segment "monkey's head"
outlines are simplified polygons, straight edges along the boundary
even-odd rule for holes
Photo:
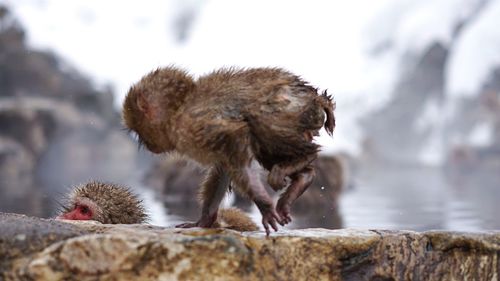
[[[97,182],[93,181],[76,187],[71,193],[62,207],[62,211],[57,217],[58,219],[79,220],[93,220],[108,224],[134,224],[146,222],[148,217],[140,199],[127,188],[116,184]]]
[[[175,148],[170,136],[170,126],[172,117],[184,103],[187,95],[195,90],[196,86],[192,78],[185,71],[172,67],[167,67],[155,70],[146,75],[137,83],[131,87],[125,99],[123,106],[123,120],[127,128],[137,133],[140,144],[144,144],[148,149],[154,153],[158,153],[167,152]]]

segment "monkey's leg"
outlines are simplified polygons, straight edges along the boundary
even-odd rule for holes
[[[250,199],[252,199],[258,208],[262,215],[262,223],[268,236],[270,233],[270,226],[276,231],[278,230],[278,224],[283,225],[282,219],[278,214],[271,198],[265,189],[258,174],[253,171],[248,166],[239,170],[232,170],[231,177],[233,181],[239,189],[248,195]]]
[[[268,182],[271,187],[276,191],[280,190],[285,187],[286,183],[285,178],[292,175],[302,171],[313,161],[317,158],[317,154],[309,155],[298,161],[289,163],[282,163],[274,165],[271,170],[268,176]]]
[[[315,171],[313,166],[309,165],[301,171],[290,176],[292,181],[286,192],[281,195],[278,201],[276,209],[279,215],[283,218],[283,223],[287,224],[291,222],[290,209],[292,203],[299,197],[303,194],[303,193],[311,184],[315,175]]]
[[[223,167],[215,166],[208,171],[200,191],[200,198],[202,206],[202,213],[200,219],[195,223],[186,223],[175,226],[177,227],[185,228],[194,227],[211,227],[216,220],[219,206],[226,193],[229,183],[229,175],[221,168]]]

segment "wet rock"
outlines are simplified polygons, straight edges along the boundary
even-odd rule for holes
[[[0,136],[0,203],[3,209],[11,210],[17,212],[21,212],[25,210],[25,205],[29,205],[34,212],[41,212],[40,202],[43,200],[39,190],[33,190],[34,182],[33,176],[35,168],[35,160],[32,154],[24,147],[19,143],[11,139]]]
[[[219,229],[185,229],[163,228],[145,225],[104,225],[92,223],[71,223],[33,218],[11,214],[0,214],[0,253],[3,258],[0,264],[0,277],[4,280],[24,279],[43,280],[246,280],[496,280],[499,273],[498,260],[500,252],[500,232],[468,233],[434,231],[421,233],[405,231],[304,229],[278,232],[267,238],[263,232],[241,232]]]

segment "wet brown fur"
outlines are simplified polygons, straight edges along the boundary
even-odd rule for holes
[[[127,127],[138,133],[140,140],[152,151],[166,152],[176,150],[207,166],[222,160],[239,166],[250,160],[248,155],[242,155],[250,143],[255,157],[265,168],[279,162],[292,160],[302,156],[317,152],[318,146],[302,135],[310,132],[316,135],[322,125],[331,135],[335,126],[333,114],[334,105],[328,94],[318,95],[317,90],[297,76],[278,68],[262,68],[243,70],[232,68],[219,70],[202,77],[195,83],[192,77],[185,72],[173,67],[154,70],[130,89],[123,106],[123,118]],[[285,95],[295,93],[304,103],[296,109]],[[149,112],[150,118],[143,114],[144,109]],[[323,123],[325,112],[328,119]],[[234,156],[224,160],[228,154]]]
[[[214,227],[218,227],[232,229],[238,231],[255,231],[259,230],[258,226],[255,223],[246,213],[241,210],[237,208],[224,208],[219,211],[217,220],[214,224]]]
[[[92,219],[105,224],[140,224],[148,221],[148,216],[145,211],[142,201],[126,187],[111,183],[106,183],[94,181],[75,187],[63,207],[63,212],[67,212],[72,210],[77,202],[87,199],[96,204],[99,210],[95,213]]]
[[[281,178],[306,170],[308,177],[300,186],[301,191],[290,200],[301,194],[310,183],[309,178],[315,175],[307,166],[316,158],[319,146],[311,141],[323,126],[330,135],[336,126],[333,112],[335,105],[331,98],[325,92],[320,96],[316,89],[296,75],[279,68],[262,68],[246,69],[228,68],[215,71],[196,80],[184,71],[174,67],[166,67],[150,72],[129,90],[123,105],[123,117],[125,125],[131,130],[137,133],[139,140],[152,152],[159,153],[176,151],[206,166],[216,168],[220,173],[212,173],[207,181],[213,186],[203,185],[205,203],[204,212],[210,212],[211,218],[206,220],[206,225],[210,226],[220,200],[220,195],[212,196],[216,191],[226,192],[225,184],[228,178],[239,191],[253,199],[265,217],[270,212],[271,220],[281,220],[274,211],[274,207],[268,195],[263,193],[262,189],[249,168],[255,159],[266,169],[272,171],[269,183],[276,189],[282,188]]]

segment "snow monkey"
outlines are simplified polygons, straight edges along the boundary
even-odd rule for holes
[[[123,119],[126,127],[137,134],[139,143],[154,153],[176,152],[208,168],[205,181],[201,184],[202,210],[200,219],[195,223],[184,223],[178,227],[212,227],[217,217],[219,204],[230,187],[252,199],[262,214],[262,223],[268,236],[271,227],[277,232],[278,224],[285,225],[291,221],[290,206],[310,185],[315,173],[311,162],[316,158],[319,146],[312,141],[323,126],[331,136],[335,126],[334,110],[335,104],[325,90],[320,96],[318,90],[296,75],[279,68],[256,68],[250,69],[224,68],[195,79],[184,70],[171,66],[153,70],[129,89],[123,105]],[[275,206],[260,179],[258,171],[260,166],[269,171],[267,182],[276,191],[286,188]]]
[[[139,224],[148,222],[148,218],[141,200],[126,187],[111,183],[106,183],[93,181],[75,187],[67,197],[57,218],[59,219],[78,220],[94,220],[106,224]],[[248,215],[239,209],[235,208],[220,209],[220,215],[214,225],[216,227],[220,227],[227,228],[239,231],[254,231],[259,230],[257,226]]]
[[[75,187],[67,197],[57,218],[59,219],[78,220],[94,220],[106,224],[139,224],[147,222],[148,218],[141,200],[126,187],[115,184],[92,181]]]

